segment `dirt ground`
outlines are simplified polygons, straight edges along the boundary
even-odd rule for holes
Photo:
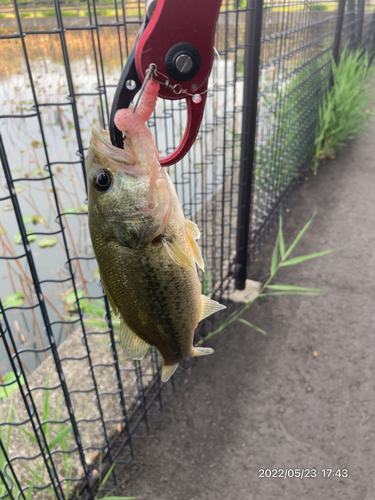
[[[339,249],[336,253],[296,266],[284,268],[276,279],[277,283],[329,288],[329,293],[319,297],[281,297],[261,300],[248,311],[245,318],[268,332],[268,337],[249,330],[242,323],[229,328],[207,343],[215,349],[216,354],[194,361],[185,379],[176,382],[176,394],[164,402],[163,413],[149,419],[150,437],[135,442],[135,459],[125,473],[129,478],[121,494],[133,495],[142,500],[292,500],[307,499],[373,500],[375,496],[374,416],[375,412],[374,382],[375,350],[374,346],[375,210],[375,119],[370,133],[343,150],[338,158],[321,166],[317,178],[310,174],[294,196],[284,213],[286,243],[290,242],[316,209],[318,214],[293,256],[333,248]],[[259,477],[259,469],[316,469],[316,477],[295,478]],[[264,281],[268,275],[274,235],[270,239],[252,270],[253,279]],[[349,477],[323,476],[326,469],[347,469]]]

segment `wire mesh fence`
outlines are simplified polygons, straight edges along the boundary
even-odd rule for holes
[[[315,3],[297,2],[284,2],[264,12],[260,69],[258,123],[251,223],[250,252],[258,251],[268,227],[267,222],[272,216],[285,195],[304,170],[311,157],[319,107],[323,95],[327,92],[331,73],[331,61],[337,17],[338,2]]]
[[[272,3],[264,9],[262,29],[256,147],[254,167],[252,214],[250,223],[249,252],[251,259],[257,252],[272,226],[277,209],[299,179],[303,178],[304,172],[312,158],[319,106],[330,85],[331,73],[331,57],[335,54],[336,44],[340,54],[345,45],[355,48],[360,43],[370,51],[374,51],[374,3],[348,0],[345,2],[287,2]],[[344,10],[341,29],[340,26],[340,4]]]
[[[0,83],[1,87],[0,158],[2,166],[0,189],[1,292],[0,313],[0,411],[0,498],[26,498],[31,491],[34,498],[94,498],[98,485],[110,470],[110,475],[100,494],[121,483],[120,471],[133,458],[133,439],[148,435],[148,418],[161,410],[163,398],[174,391],[174,381],[160,384],[160,355],[152,348],[144,362],[124,361],[118,341],[119,326],[100,285],[97,266],[88,234],[85,161],[93,123],[108,128],[110,109],[117,82],[144,15],[144,2],[92,1],[54,2],[0,2]],[[218,53],[211,76],[205,114],[195,145],[184,159],[169,170],[187,218],[194,220],[201,229],[206,271],[201,277],[203,293],[219,298],[233,289],[236,261],[240,187],[252,193],[248,251],[252,257],[266,236],[277,208],[305,170],[312,152],[319,105],[330,84],[332,54],[335,44],[340,2],[275,2],[267,3],[223,0],[215,41]],[[241,155],[247,50],[246,23],[257,9],[263,13],[258,87],[254,165],[249,166]],[[183,135],[187,115],[183,101],[160,101],[149,124],[162,156],[173,151]],[[349,43],[375,50],[375,5],[369,1],[354,4],[347,0],[340,46]],[[247,186],[240,186],[240,169],[252,167],[255,171]]]

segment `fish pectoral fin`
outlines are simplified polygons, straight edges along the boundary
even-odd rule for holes
[[[186,224],[189,231],[192,235],[195,240],[199,239],[201,234],[198,227],[196,223],[187,219],[185,219]]]
[[[165,237],[162,236],[161,239],[164,248],[171,259],[177,264],[185,268],[190,270],[194,270],[193,265],[194,265],[191,260],[189,256],[174,237],[171,238],[171,241]]]
[[[101,277],[101,283],[106,295],[107,295],[109,301],[115,315],[116,317],[118,314],[118,309],[111,295],[108,290],[108,288],[102,274],[101,273],[99,269],[100,279]]]
[[[142,339],[133,332],[122,319],[120,327],[120,340],[125,356],[133,360],[142,360],[146,354],[150,345]]]
[[[195,346],[193,356],[195,357],[209,355],[214,353],[214,351],[212,348],[196,347]]]
[[[197,225],[193,222],[189,220],[186,220],[186,229],[189,245],[193,254],[195,261],[200,268],[204,271],[204,262],[202,256],[200,247],[196,241],[200,236],[200,232]]]
[[[200,319],[199,321],[201,321],[211,315],[217,312],[226,308],[227,307],[215,301],[204,295],[201,295],[202,301],[202,307]]]
[[[161,381],[163,382],[167,382],[175,372],[179,366],[177,362],[177,364],[171,365],[167,365],[163,364],[162,368],[161,377]]]

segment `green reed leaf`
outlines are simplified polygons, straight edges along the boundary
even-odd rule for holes
[[[324,251],[320,252],[302,256],[291,259],[280,263],[280,266],[284,267],[287,266],[298,264],[308,260],[329,254],[336,251],[338,249],[331,249]]]
[[[281,285],[275,284],[277,285],[266,285],[265,288],[281,291],[295,291],[316,292],[324,292],[327,290],[317,288],[313,288],[305,287],[290,285]]]
[[[72,426],[72,423],[64,428],[51,440],[49,444],[50,448],[52,448],[63,441],[67,435],[71,430]]]
[[[313,215],[300,232],[295,239],[289,248],[286,252],[284,258],[286,259],[291,253],[297,245],[310,226],[316,215],[316,211],[314,211]]]
[[[280,210],[279,221],[279,245],[281,258],[283,259],[285,255],[285,246],[283,233],[283,229],[282,214]]]
[[[263,334],[263,335],[267,335],[267,332],[258,327],[257,327],[246,320],[242,318],[240,318],[236,320],[242,323],[251,328]]]
[[[271,268],[270,272],[272,277],[275,274],[277,266],[278,249],[279,243],[279,236],[278,236],[276,241],[272,256],[271,264]]]

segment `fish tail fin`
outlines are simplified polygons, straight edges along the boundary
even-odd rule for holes
[[[201,356],[209,355],[214,353],[214,349],[210,348],[198,347],[194,347],[192,356],[196,357]]]
[[[173,365],[165,365],[165,362],[162,367],[161,377],[161,381],[163,382],[167,382],[175,372],[179,366],[178,363]]]

